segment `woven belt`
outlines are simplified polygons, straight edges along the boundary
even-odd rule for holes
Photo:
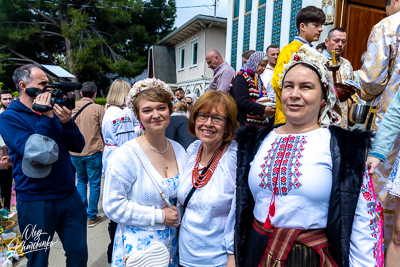
[[[319,229],[305,230],[293,229],[279,228],[265,229],[261,223],[254,219],[253,224],[253,228],[259,233],[270,237],[268,244],[261,261],[258,267],[283,267],[285,262],[292,247],[295,242],[311,248],[314,251],[320,255],[320,267],[338,267],[334,260],[327,250],[329,244],[325,233],[325,229]]]

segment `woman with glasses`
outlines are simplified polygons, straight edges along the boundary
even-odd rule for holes
[[[178,201],[183,207],[181,215],[181,225],[179,239],[179,254],[181,266],[234,266],[234,226],[235,206],[233,202],[236,185],[236,155],[237,147],[234,139],[235,131],[238,127],[236,105],[234,99],[228,95],[217,91],[210,91],[201,96],[193,107],[188,126],[190,133],[200,139],[191,144],[187,150],[187,160],[178,191]]]
[[[188,94],[185,99],[186,100],[187,108],[187,116],[189,119],[191,112],[191,111],[197,99],[197,95],[195,94]]]

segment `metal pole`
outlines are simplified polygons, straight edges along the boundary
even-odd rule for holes
[[[214,17],[216,17],[216,10],[217,4],[217,0],[214,0]]]

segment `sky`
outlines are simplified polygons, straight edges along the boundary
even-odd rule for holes
[[[214,4],[214,0],[176,0],[177,12],[177,17],[175,21],[175,26],[178,27],[182,26],[186,22],[198,14],[214,16],[214,8],[212,5]],[[216,16],[219,17],[227,18],[228,8],[228,0],[218,0],[219,4],[217,6]],[[202,6],[204,5],[210,5],[207,7],[192,7],[195,6]],[[190,6],[193,8],[178,8],[181,7],[186,7]]]

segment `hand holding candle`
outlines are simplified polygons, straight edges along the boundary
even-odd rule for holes
[[[332,50],[331,55],[332,53],[332,63],[335,67],[336,65],[336,59],[335,50]]]

